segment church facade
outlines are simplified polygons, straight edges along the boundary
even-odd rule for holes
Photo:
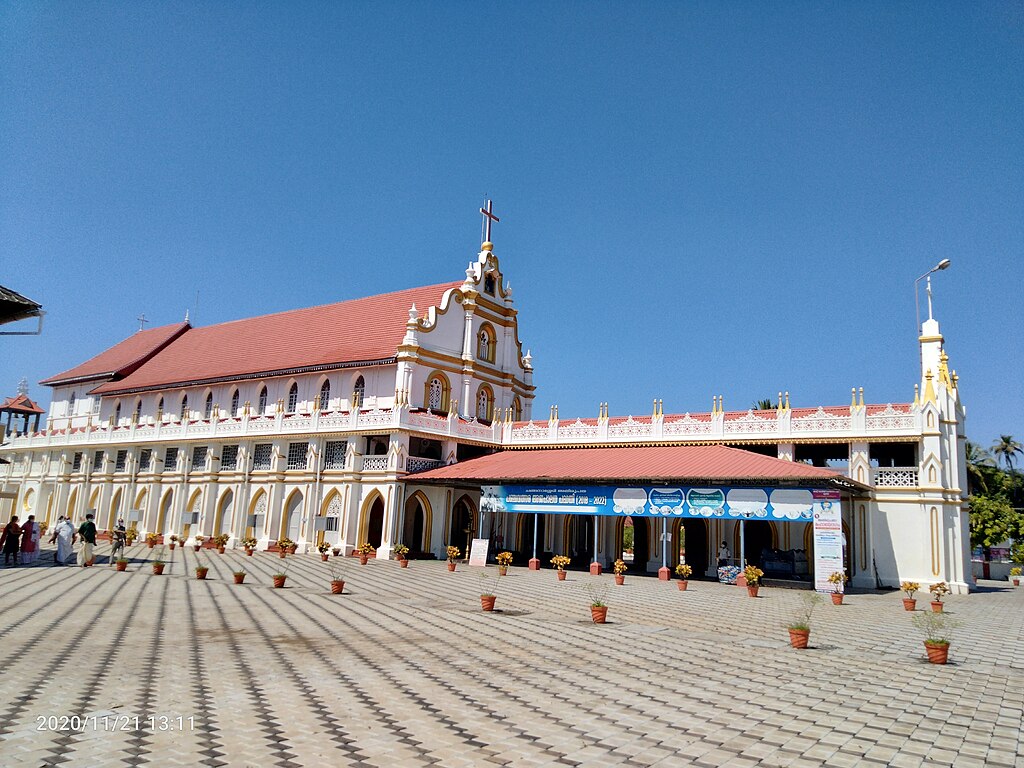
[[[855,586],[895,586],[902,580],[945,581],[961,593],[972,586],[967,520],[964,411],[937,324],[930,316],[921,332],[921,377],[907,403],[865,404],[863,391],[853,391],[849,405],[792,408],[787,393],[771,409],[728,411],[717,396],[710,412],[671,415],[656,401],[644,416],[613,417],[603,404],[597,418],[560,418],[556,406],[535,417],[532,360],[519,338],[513,294],[488,241],[460,281],[198,328],[186,323],[145,330],[80,365],[43,381],[54,391],[45,429],[10,439],[1,448],[3,490],[16,496],[15,509],[51,523],[62,513],[78,520],[94,510],[101,530],[123,517],[143,534],[256,537],[264,549],[287,537],[304,549],[324,541],[347,550],[368,541],[386,558],[398,542],[421,556],[442,556],[449,543],[464,548],[479,535],[524,559],[535,553],[569,553],[580,563],[594,559],[606,566],[623,553],[623,521],[551,516],[537,532],[534,516],[480,513],[484,481],[427,482],[432,470],[474,460],[497,451],[582,450],[623,446],[727,446],[782,460],[832,468],[838,480],[848,478],[841,501],[845,567]],[[672,522],[669,566],[683,556],[701,573],[712,575],[720,541],[755,562],[774,553],[812,551],[811,522],[766,521],[740,525],[730,519]],[[657,570],[662,563],[661,531],[638,521],[634,526],[633,570]]]

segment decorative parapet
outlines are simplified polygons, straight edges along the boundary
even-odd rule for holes
[[[887,467],[883,468],[876,468],[873,473],[873,483],[876,487],[893,488],[916,488],[919,484],[919,469],[915,467]]]

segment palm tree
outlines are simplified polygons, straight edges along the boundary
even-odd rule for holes
[[[755,402],[753,406],[753,410],[770,410],[776,407],[770,398],[768,399],[762,399]]]
[[[967,440],[965,450],[966,461],[970,491],[987,494],[989,490],[988,478],[997,468],[992,456],[977,444]]]
[[[1016,454],[1020,454],[1024,455],[1024,446],[1020,442],[1015,440],[1009,435],[1001,435],[998,441],[995,442],[992,447],[992,453],[1005,464],[1008,472],[1013,473],[1014,471],[1013,461]]]

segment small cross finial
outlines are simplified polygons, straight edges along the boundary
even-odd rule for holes
[[[26,377],[23,377],[19,382],[17,389],[17,394],[27,396],[29,389],[28,381]]]
[[[486,199],[486,208],[480,208],[479,211],[483,217],[483,242],[487,243],[491,243],[491,230],[492,222],[500,222],[499,218],[492,213],[492,200]]]
[[[139,331],[144,330],[145,325],[147,321],[145,314],[143,313],[136,319],[140,322],[140,326]]]

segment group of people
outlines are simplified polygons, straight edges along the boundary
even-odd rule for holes
[[[57,544],[53,559],[57,565],[67,565],[74,555],[74,544],[80,539],[82,543],[77,559],[77,564],[82,567],[88,567],[94,564],[97,529],[93,519],[93,513],[88,513],[83,523],[76,529],[69,517],[60,516],[53,530],[49,542]],[[30,564],[35,561],[39,553],[40,526],[35,521],[35,515],[30,515],[24,524],[19,524],[19,516],[13,516],[0,535],[0,547],[4,554],[4,566],[10,565],[12,558],[14,566]],[[123,553],[124,535],[124,523],[120,520],[112,538],[115,550],[120,546]]]

